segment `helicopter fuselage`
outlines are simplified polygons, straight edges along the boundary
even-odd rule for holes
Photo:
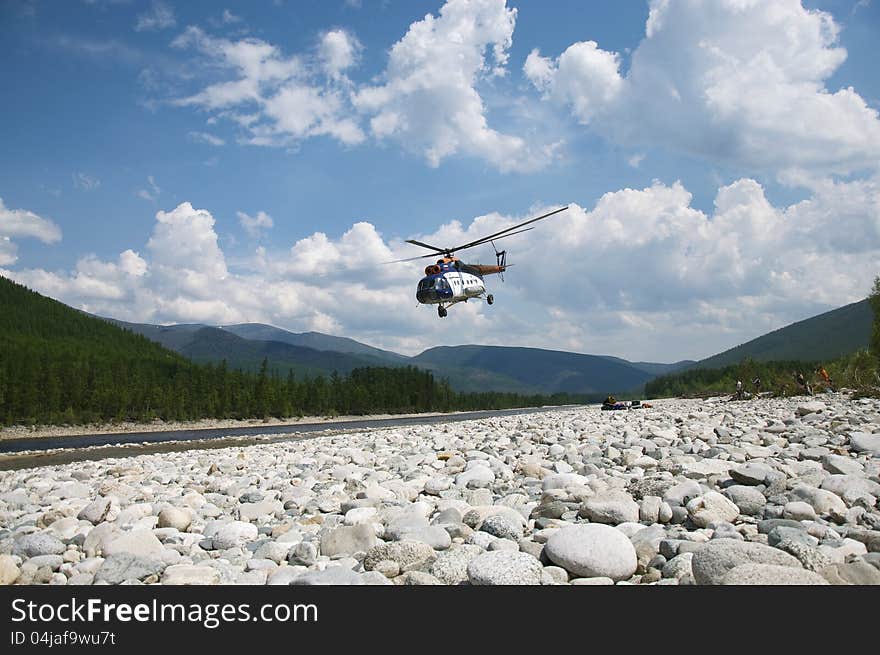
[[[494,302],[494,295],[488,293],[483,279],[485,275],[499,274],[503,282],[503,274],[507,269],[506,250],[498,251],[494,241],[532,230],[535,227],[524,227],[568,209],[564,207],[453,248],[442,248],[409,238],[406,242],[433,251],[431,254],[396,261],[408,261],[441,255],[437,262],[425,268],[425,276],[420,280],[416,292],[416,298],[420,304],[437,304],[440,318],[447,316],[447,309],[454,304],[485,296],[485,301],[491,306]],[[455,252],[475,247],[490,242],[495,251],[496,265],[465,264],[454,256]]]
[[[458,302],[481,296],[486,293],[486,288],[482,278],[477,275],[461,271],[455,271],[429,275],[420,280],[416,293],[416,297],[419,303],[426,304],[434,304]]]
[[[427,266],[425,270],[425,277],[420,280],[416,293],[417,301],[422,304],[434,304],[438,306],[438,313],[441,318],[446,317],[448,308],[455,304],[484,296],[487,303],[491,305],[494,301],[493,294],[488,294],[483,278],[484,274],[503,273],[506,268],[504,261],[504,253],[499,253],[499,265],[465,264],[453,257],[445,257],[438,260],[436,264]]]

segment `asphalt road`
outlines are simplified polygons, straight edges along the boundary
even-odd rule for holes
[[[245,446],[278,441],[284,441],[332,434],[370,429],[455,422],[542,412],[577,407],[561,406],[479,411],[426,416],[311,423],[265,426],[169,431],[110,433],[71,436],[0,440],[0,470],[13,470],[81,461],[128,457],[163,452]]]

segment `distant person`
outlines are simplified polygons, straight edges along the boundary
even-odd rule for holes
[[[743,385],[741,380],[737,380],[736,385],[736,399],[739,400],[743,400]]]
[[[755,389],[755,392],[756,396],[759,392],[760,394],[761,386],[761,381],[760,379],[757,375],[752,381],[752,383]]]
[[[802,372],[798,371],[795,375],[795,379],[799,387],[808,395],[812,395],[812,390],[810,386],[807,382]]]
[[[832,391],[834,391],[833,382],[828,373],[826,369],[821,365],[816,372],[822,377],[826,387]]]
[[[617,401],[611,394],[605,400],[602,405],[602,410],[612,410],[627,409],[628,405],[622,402]]]

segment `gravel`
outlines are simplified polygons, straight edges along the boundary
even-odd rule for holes
[[[880,401],[834,393],[817,400],[764,398],[734,403],[721,399],[652,401],[652,409],[614,413],[587,407],[455,423],[367,429],[298,441],[156,454],[0,472],[0,584],[331,584],[446,585],[741,584],[878,584],[880,559]]]

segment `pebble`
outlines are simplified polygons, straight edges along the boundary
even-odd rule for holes
[[[644,412],[611,413],[585,407],[456,423],[349,432],[300,441],[158,454],[0,472],[0,583],[7,584],[574,584],[762,584],[815,583],[817,574],[830,584],[877,584],[880,560],[879,400],[831,393],[819,400],[758,398],[741,404],[710,400],[657,400]]]
[[[796,558],[781,550],[758,543],[744,542],[728,539],[712,540],[694,552],[692,563],[692,567],[695,580],[698,584],[723,584],[722,580],[729,570],[744,564],[767,564],[777,566],[788,566],[796,568],[803,568]]]
[[[0,586],[4,586],[13,584],[19,576],[20,570],[13,557],[6,555],[0,555]]]
[[[483,552],[468,563],[467,568],[468,581],[473,585],[541,585],[543,567],[539,561],[525,553],[506,551]]]
[[[157,526],[160,528],[173,528],[180,532],[186,532],[192,522],[192,515],[188,510],[171,507],[163,509],[159,514]]]
[[[631,541],[620,531],[605,525],[597,524],[585,524],[563,528],[548,539],[544,551],[548,559],[567,570],[571,574],[578,577],[607,577],[617,580],[629,578],[637,569],[637,560],[636,551]]]
[[[827,581],[817,573],[805,569],[792,567],[766,564],[749,563],[737,566],[729,570],[721,579],[720,584],[727,585],[828,585]]]

